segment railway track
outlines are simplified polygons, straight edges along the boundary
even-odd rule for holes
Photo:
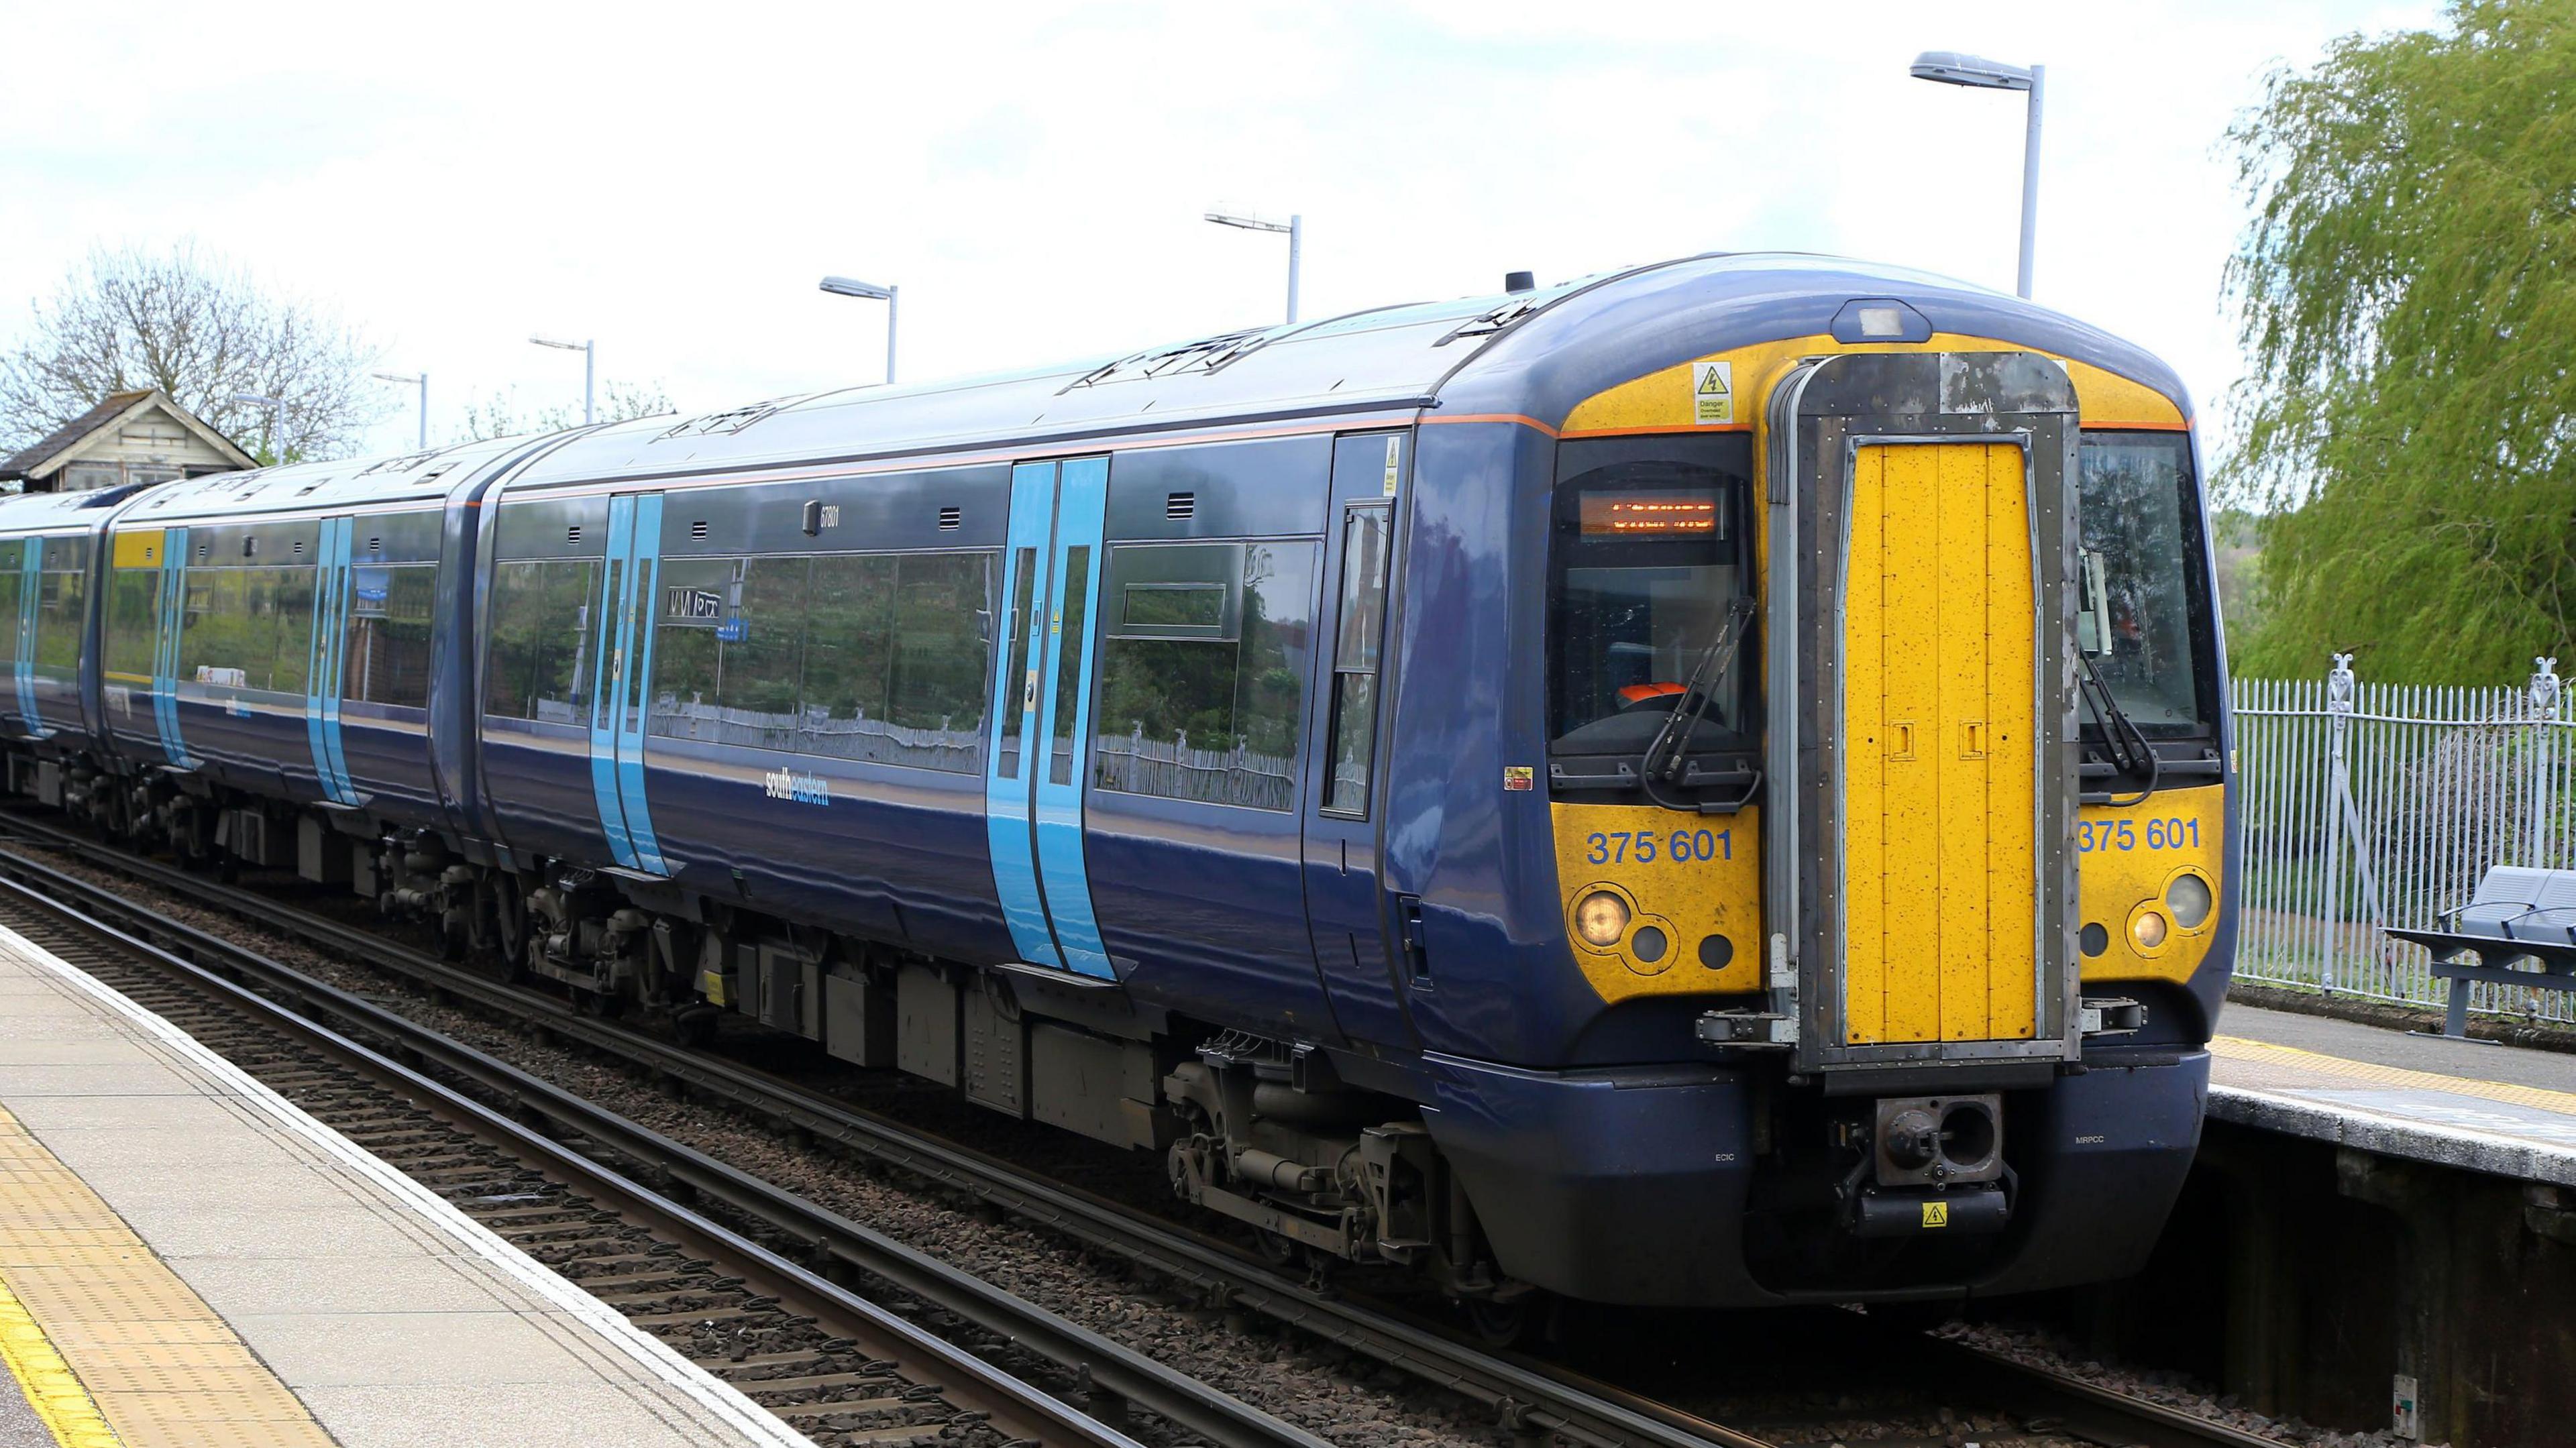
[[[1763,1448],[1806,1440],[1791,1423],[1760,1437],[1530,1359],[1491,1352],[1367,1301],[1318,1290],[1230,1246],[722,1057],[693,1051],[266,896],[180,871],[16,812],[0,811],[0,878],[111,919],[177,953],[373,1035],[416,1031],[471,1059],[462,1074],[510,1097],[523,1113],[617,1148],[620,1132],[594,1120],[622,1121],[537,1079],[226,940],[62,872],[5,842],[10,834],[339,956],[393,973],[437,994],[653,1074],[671,1091],[709,1098],[811,1141],[851,1153],[1125,1260],[1224,1310],[1258,1314],[1483,1405],[1517,1442],[1693,1448]],[[2277,1448],[2277,1442],[2058,1373],[1934,1338],[1860,1328],[1874,1350],[1906,1359],[1909,1371],[2005,1409],[2039,1436],[2127,1448]],[[871,1275],[930,1299],[964,1275],[673,1142],[665,1173],[670,1187],[772,1223],[811,1248],[810,1277]],[[1137,1405],[1201,1433],[1154,1391],[1112,1365],[1087,1371],[1098,1403]],[[970,1288],[951,1312],[991,1333],[1004,1330]],[[1218,1443],[1283,1441],[1208,1433]],[[513,1085],[494,1086],[484,1072],[507,1073]],[[1080,1354],[1046,1354],[1054,1362],[1082,1362]]]
[[[880,1255],[855,1253],[861,1272],[797,1262],[754,1234],[815,1242],[812,1215],[778,1211],[759,1191],[714,1191],[730,1170],[481,1053],[284,968],[242,972],[316,1010],[301,1010],[97,918],[69,893],[0,877],[0,922],[143,1005],[611,1306],[821,1445],[946,1441],[1144,1448],[1116,1423],[1133,1403],[1193,1438],[1289,1448],[1324,1448],[1323,1440],[973,1279]],[[973,1324],[998,1343],[1053,1365],[1088,1391],[1059,1396],[907,1319],[922,1308]],[[895,1285],[894,1306],[852,1284],[863,1275]],[[373,1047],[319,1019],[326,1014],[381,1043]]]

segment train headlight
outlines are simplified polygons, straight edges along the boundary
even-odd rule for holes
[[[2168,934],[2167,921],[2161,913],[2150,909],[2138,912],[2131,922],[2131,933],[2136,944],[2141,950],[2153,952],[2164,944]]]
[[[2196,873],[2185,872],[2175,877],[2165,893],[2165,901],[2176,925],[2185,930],[2197,929],[2209,917],[2214,901],[2213,892],[2208,882]]]
[[[1631,914],[1624,900],[1609,890],[1596,890],[1585,896],[1576,906],[1575,919],[1578,933],[1585,942],[1603,948],[1615,946],[1625,933]]]

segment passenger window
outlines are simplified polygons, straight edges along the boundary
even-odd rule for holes
[[[899,585],[893,614],[888,714],[905,744],[890,761],[969,773],[980,768],[980,746],[990,679],[994,555],[981,553],[905,555],[899,563]]]
[[[342,694],[347,700],[411,708],[427,708],[431,662],[430,633],[435,593],[435,565],[359,565],[350,570],[349,618],[344,641]]]
[[[178,650],[177,681],[217,687],[268,690],[278,642],[274,570],[242,568],[189,569]]]
[[[659,736],[961,772],[977,768],[989,663],[992,554],[665,559],[654,650],[650,732]]]
[[[484,713],[578,727],[586,722],[590,676],[596,649],[594,614],[600,563],[594,560],[533,560],[498,563],[494,573]]]
[[[1341,588],[1335,646],[1332,708],[1327,756],[1331,770],[1322,807],[1332,813],[1364,817],[1368,806],[1377,710],[1377,688],[1389,563],[1391,512],[1382,505],[1347,509],[1344,522]]]
[[[163,570],[156,566],[118,568],[112,571],[103,643],[103,672],[125,683],[149,685],[153,684],[160,588]]]
[[[803,717],[797,747],[806,752],[850,759],[888,761],[899,751],[889,733],[888,699],[898,560],[886,555],[819,557],[814,563],[802,692]]]
[[[1123,544],[1110,552],[1108,594],[1118,602],[1104,629],[1094,782],[1102,789],[1277,810],[1293,810],[1304,687],[1311,663],[1314,542]]]
[[[1006,666],[999,692],[1001,715],[997,773],[1004,779],[1020,778],[1021,733],[1028,706],[1034,695],[1034,683],[1027,681],[1029,618],[1036,596],[1036,576],[1040,554],[1036,548],[1017,549],[1013,605],[1003,620],[1010,637]]]
[[[84,620],[85,574],[48,571],[40,575],[39,617],[34,659],[37,673],[51,680],[68,683],[76,680],[80,661]]]
[[[734,615],[738,592],[740,560],[713,558],[681,558],[662,561],[659,585],[661,590],[653,644],[653,677],[647,729],[658,737],[722,741],[725,736],[717,699],[721,667],[720,635]]]
[[[304,566],[265,570],[273,575],[278,639],[270,687],[278,691],[302,694],[308,690],[312,650],[314,571]]]
[[[784,750],[794,748],[804,643],[806,597],[812,574],[810,557],[760,558],[746,562],[739,609],[719,636],[723,646],[717,698],[730,729],[749,731],[739,742],[750,746]]]

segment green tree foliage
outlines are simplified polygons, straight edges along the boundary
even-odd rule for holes
[[[2236,652],[2250,673],[2316,673],[2333,650],[2357,651],[2375,677],[2461,683],[2520,678],[2535,654],[2576,655],[2576,151],[2576,5],[2567,0],[2452,0],[2441,30],[2342,39],[2315,70],[2269,76],[2264,99],[2229,132],[2255,212],[2227,278],[2252,366],[2236,402],[2243,428],[2227,481],[2234,501],[2264,510],[2261,616]]]

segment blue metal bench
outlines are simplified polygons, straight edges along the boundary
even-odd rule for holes
[[[2423,945],[2432,952],[2431,974],[2449,983],[2444,1035],[2463,1037],[2470,987],[2474,982],[2576,992],[2576,870],[2553,870],[2499,865],[2491,868],[2479,883],[2469,903],[2446,913],[2451,928],[2443,930],[2387,929],[2389,936]]]

